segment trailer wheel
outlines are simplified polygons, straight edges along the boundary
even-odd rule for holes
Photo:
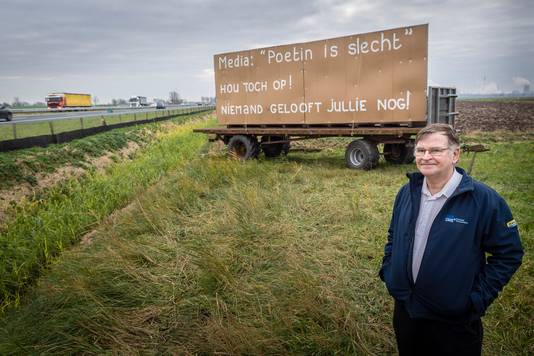
[[[287,142],[283,144],[282,149],[282,153],[285,155],[287,155],[289,151],[291,146],[290,142]]]
[[[379,154],[378,149],[376,144],[368,140],[362,139],[353,141],[348,145],[346,150],[345,157],[346,163],[348,168],[354,169],[358,169],[369,170],[377,166],[379,158]]]
[[[271,144],[263,144],[271,141],[280,141],[284,140],[284,137],[278,136],[262,136],[261,141],[261,148],[264,153],[266,157],[271,158],[278,157],[283,152],[286,156],[289,149],[289,142],[285,143]]]
[[[413,162],[414,158],[413,150],[413,146],[406,146],[403,142],[398,144],[384,144],[384,156],[385,160],[391,163],[396,164],[407,164]]]
[[[245,160],[253,158],[257,158],[259,151],[259,145],[256,137],[252,136],[237,135],[231,137],[228,142],[228,151],[231,156],[241,160]]]

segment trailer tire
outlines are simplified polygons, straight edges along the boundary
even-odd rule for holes
[[[281,136],[262,136],[261,141],[261,148],[267,158],[274,158],[280,156],[283,152],[286,156],[289,149],[289,143],[269,144],[263,144],[271,141],[280,141],[285,139]]]
[[[408,149],[408,153],[405,158],[404,162],[405,164],[409,164],[413,162],[415,159],[414,150],[414,146],[407,147]]]
[[[370,170],[378,165],[379,156],[379,152],[376,143],[363,139],[359,139],[351,142],[347,147],[345,155],[346,164],[348,168],[355,169]]]
[[[257,158],[259,154],[259,145],[256,137],[252,136],[239,135],[235,135],[230,138],[228,142],[228,151],[229,155],[235,158],[242,160]]]
[[[413,162],[414,158],[413,145],[408,146],[404,143],[399,143],[397,144],[384,144],[384,157],[386,161],[395,164],[407,164]]]
[[[291,146],[290,142],[287,142],[283,144],[282,149],[282,153],[285,155],[287,155],[289,151]]]

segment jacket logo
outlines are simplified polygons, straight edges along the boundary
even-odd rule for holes
[[[516,223],[515,219],[513,219],[508,222],[507,223],[507,227],[510,228],[518,226],[517,225],[517,221]]]
[[[445,221],[447,222],[454,223],[468,224],[468,222],[461,218],[457,217],[453,215],[448,215],[445,217]]]

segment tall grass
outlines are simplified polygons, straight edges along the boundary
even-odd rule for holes
[[[44,266],[48,265],[64,249],[79,240],[80,236],[89,231],[111,213],[115,210],[122,207],[145,190],[147,186],[156,181],[167,172],[176,168],[188,160],[204,142],[202,137],[191,134],[192,127],[205,127],[206,121],[176,126],[168,132],[159,132],[159,139],[133,161],[129,161],[116,165],[107,172],[90,172],[83,180],[69,179],[29,202],[17,205],[15,211],[11,212],[12,218],[0,229],[0,293],[2,300],[2,309],[11,304],[18,305],[21,291],[39,275]]]
[[[1,321],[0,354],[51,353],[296,354],[386,354],[396,352],[391,322],[392,301],[377,276],[394,196],[406,179],[404,173],[415,166],[392,166],[381,163],[377,169],[369,172],[351,171],[345,168],[341,148],[311,154],[295,153],[279,160],[242,163],[228,160],[216,150],[207,151],[141,194],[128,206],[96,227],[92,243],[67,250],[19,307]],[[530,156],[534,144],[530,141],[513,144],[491,143],[492,152],[478,155],[474,176],[496,188],[509,202],[519,224],[526,253],[524,264],[484,318],[485,330],[484,353],[490,355],[533,354],[531,320],[533,301],[534,273],[532,269],[533,237],[533,163]]]
[[[127,146],[130,142],[134,142],[142,146],[151,141],[155,133],[165,128],[165,122],[145,124],[116,129],[80,139],[65,143],[51,145],[47,147],[36,147],[0,153],[0,190],[5,190],[22,182],[37,184],[38,176],[44,173],[50,173],[61,167],[68,165],[90,169],[92,159],[99,157],[105,154],[114,153]],[[181,110],[180,115],[169,119],[175,123],[181,123],[188,120],[195,116],[185,115]],[[83,127],[88,127],[92,124],[86,119]],[[123,116],[123,121],[129,118]],[[101,117],[94,119],[101,121]],[[144,113],[141,118],[144,119]]]

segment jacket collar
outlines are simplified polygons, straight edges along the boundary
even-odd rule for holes
[[[460,167],[455,167],[456,171],[462,175],[462,179],[459,185],[455,191],[452,196],[463,193],[469,191],[474,190],[474,186],[472,178]],[[412,172],[407,174],[408,179],[409,177],[410,182],[409,182],[412,194],[416,193],[417,195],[421,195],[421,190],[424,179],[424,176],[419,172]]]

